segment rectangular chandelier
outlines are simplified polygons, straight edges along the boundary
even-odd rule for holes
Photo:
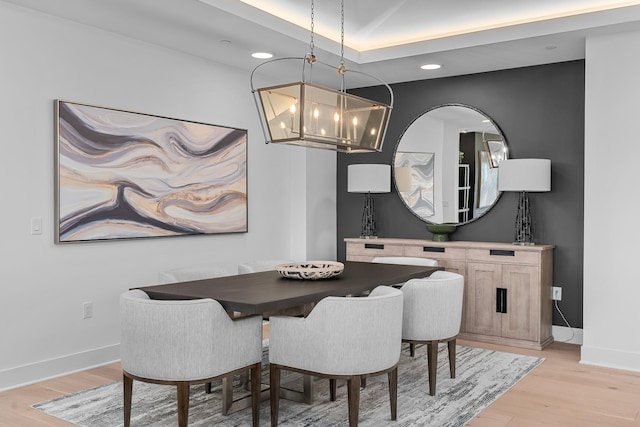
[[[341,91],[306,82],[299,82],[257,89],[262,110],[261,119],[270,143],[279,143],[351,153],[378,152],[382,150],[382,145],[391,110],[389,105],[376,102]]]

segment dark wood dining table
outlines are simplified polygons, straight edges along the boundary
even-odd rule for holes
[[[344,265],[344,271],[339,275],[328,279],[316,280],[302,280],[282,278],[276,270],[192,281],[142,287],[137,288],[148,294],[151,299],[171,300],[208,298],[215,299],[229,312],[239,312],[245,315],[250,315],[279,312],[317,302],[328,296],[359,295],[380,285],[395,285],[414,278],[428,277],[432,272],[443,269],[439,267],[416,266],[346,261]]]

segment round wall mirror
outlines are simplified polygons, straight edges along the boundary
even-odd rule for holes
[[[402,201],[415,216],[429,224],[453,224],[462,225],[478,219],[491,209],[501,195],[498,189],[498,166],[501,160],[508,158],[507,143],[498,126],[484,113],[473,107],[460,104],[447,104],[432,108],[415,119],[405,130],[400,138],[393,156],[393,175],[396,188]]]

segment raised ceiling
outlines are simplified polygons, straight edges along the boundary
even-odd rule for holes
[[[580,59],[584,58],[586,36],[640,29],[640,1],[590,0],[397,0],[345,0],[345,55],[348,67],[376,75],[390,83],[465,74]],[[261,62],[250,57],[251,52],[268,51],[277,57],[302,56],[309,51],[310,1],[288,0],[1,0],[137,39],[249,70]],[[316,55],[324,62],[336,63],[340,52],[340,0],[315,0]],[[426,63],[441,63],[442,69],[424,72],[419,66]],[[351,87],[376,83],[356,78],[346,82]]]

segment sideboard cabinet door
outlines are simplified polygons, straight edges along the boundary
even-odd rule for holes
[[[501,337],[523,340],[535,341],[539,335],[540,324],[539,287],[539,268],[531,266],[513,265],[504,265],[502,270],[501,286],[506,289],[507,301],[506,312],[502,319]]]
[[[496,289],[501,280],[502,266],[497,264],[471,263],[467,263],[467,277],[465,289],[465,322],[463,331],[472,334],[477,334],[489,336],[500,336],[502,328],[502,314],[496,311],[497,298]]]

